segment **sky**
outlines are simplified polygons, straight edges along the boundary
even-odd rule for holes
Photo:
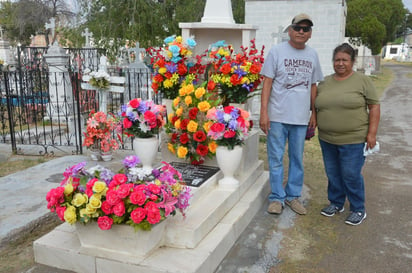
[[[402,0],[403,3],[406,9],[407,8],[411,13],[412,11],[412,0]]]

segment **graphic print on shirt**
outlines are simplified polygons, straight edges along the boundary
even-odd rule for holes
[[[287,79],[284,84],[286,89],[291,89],[302,85],[307,89],[311,81],[312,67],[312,62],[310,61],[298,59],[284,59],[284,64],[287,75]]]

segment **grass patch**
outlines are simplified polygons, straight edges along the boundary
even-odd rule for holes
[[[29,156],[13,155],[6,161],[0,162],[0,177],[3,177],[10,174],[18,172],[45,162],[54,158],[50,157],[40,156]]]

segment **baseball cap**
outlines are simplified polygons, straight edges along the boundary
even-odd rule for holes
[[[302,13],[297,15],[292,19],[292,24],[297,24],[303,21],[308,21],[311,27],[312,25],[313,27],[313,23],[312,20],[309,15],[305,14],[306,13]]]

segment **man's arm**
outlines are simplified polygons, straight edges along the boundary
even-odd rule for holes
[[[272,78],[269,78],[265,76],[263,78],[263,86],[261,94],[261,103],[260,116],[260,120],[259,124],[262,131],[266,134],[268,133],[270,126],[270,122],[268,114],[268,107],[269,99],[271,91],[273,80]]]

